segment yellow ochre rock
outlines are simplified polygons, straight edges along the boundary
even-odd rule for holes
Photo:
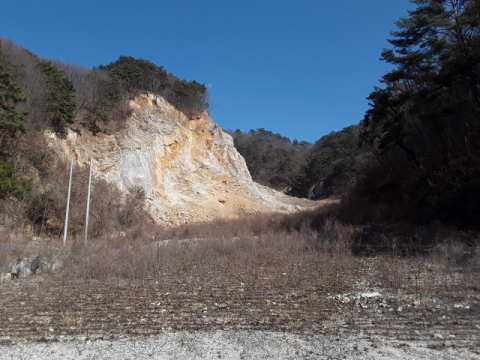
[[[94,136],[86,131],[80,136],[75,132],[69,131],[66,139],[59,139],[52,133],[47,133],[49,145],[59,158],[66,160],[73,158],[79,166],[88,166],[90,157],[93,158],[94,176],[103,178],[126,192],[140,186],[146,194],[148,210],[154,222],[168,226],[172,226],[186,223],[210,221],[216,218],[234,218],[242,215],[263,212],[291,212],[308,207],[315,207],[316,203],[292,198],[253,182],[243,158],[235,149],[232,137],[213,122],[207,111],[203,112],[199,118],[191,120],[158,95],[148,93],[138,95],[130,102],[131,114],[126,121],[125,129],[110,135]]]

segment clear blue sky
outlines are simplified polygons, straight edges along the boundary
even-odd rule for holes
[[[218,105],[210,114],[221,127],[246,131],[262,127],[293,139],[313,141],[328,133],[359,122],[368,107],[366,98],[389,67],[379,60],[382,47],[388,47],[389,31],[395,29],[394,20],[407,16],[407,9],[414,9],[409,0],[169,0],[129,1],[119,0],[0,0],[0,35],[12,40],[39,55],[90,67],[115,61],[119,55],[128,55],[149,60],[182,78],[208,84],[213,103]]]

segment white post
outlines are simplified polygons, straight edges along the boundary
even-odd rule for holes
[[[90,199],[91,182],[92,168],[92,157],[90,163],[89,179],[88,186],[87,205],[86,213],[85,230],[85,235],[84,242],[85,246],[87,244],[88,226],[89,215]]]
[[[66,242],[68,223],[69,206],[70,200],[71,187],[72,177],[73,164],[73,160],[72,158],[71,163],[70,171],[69,184],[67,200],[66,214],[65,221],[64,229],[63,246],[66,246]]]

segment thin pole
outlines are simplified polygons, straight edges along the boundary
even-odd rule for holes
[[[68,223],[69,206],[70,200],[71,187],[72,177],[73,164],[73,160],[72,158],[71,163],[70,171],[69,184],[67,200],[67,204],[65,222],[64,229],[63,246],[66,246],[66,242]]]
[[[87,205],[86,213],[85,232],[85,237],[84,242],[85,246],[87,244],[88,226],[89,215],[90,199],[91,182],[92,166],[92,157],[90,163],[89,179],[88,186]]]

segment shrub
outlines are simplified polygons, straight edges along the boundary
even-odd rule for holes
[[[10,196],[24,196],[28,194],[31,190],[31,181],[24,179],[16,174],[15,173],[13,165],[2,159],[0,159],[0,201],[4,200]]]

